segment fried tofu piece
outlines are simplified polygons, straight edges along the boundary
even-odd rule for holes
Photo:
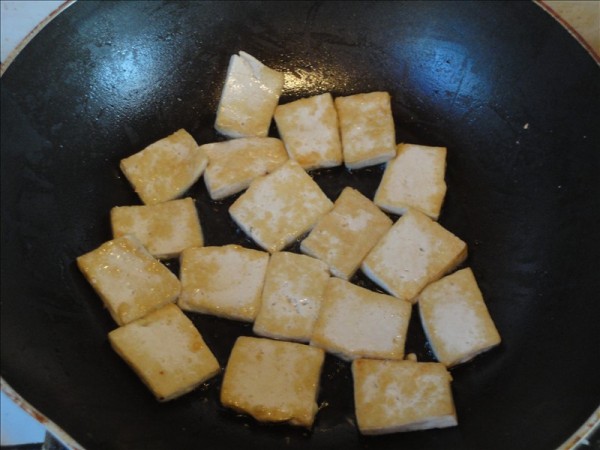
[[[388,292],[395,296],[409,301],[413,303],[417,302],[417,296],[426,285],[437,280],[450,271],[464,260],[467,255],[467,246],[463,241],[434,221],[419,211],[411,209],[398,220],[374,247],[364,260],[361,266],[363,272],[372,280]]]
[[[126,362],[154,394],[159,401],[168,401],[191,391],[202,383],[220,372],[220,366],[214,355],[205,343],[200,333],[193,324],[177,306],[170,304],[153,313],[110,332],[108,336],[111,346]]]
[[[268,175],[255,179],[247,190],[229,208],[230,215],[243,231],[247,234],[260,246],[270,252],[281,250],[305,232],[309,231],[320,218],[331,209],[333,205],[317,184],[298,163],[292,160],[288,161]]]
[[[330,278],[326,287],[323,301],[310,343],[346,360],[359,358],[403,359],[407,331],[412,307],[409,302],[363,288],[337,278]]]
[[[443,278],[427,286],[420,295],[418,302],[422,325],[437,359],[446,366],[450,367],[470,360],[479,354],[488,350],[501,342],[500,336],[489,313],[471,268],[465,268]]]
[[[260,137],[267,137],[272,118],[284,85],[284,74],[268,67],[252,56],[240,50],[239,55],[232,55],[228,68],[225,83],[219,103],[216,117],[215,128],[223,135],[234,138],[255,136]]]
[[[318,315],[329,274],[327,265],[321,261],[308,256],[287,252],[277,252],[272,254],[268,266],[263,290],[261,307],[255,321],[253,330],[255,334],[272,338],[304,342],[308,342]]]
[[[120,168],[141,199],[144,204],[150,205],[172,200],[181,196],[199,179],[207,165],[208,160],[206,155],[198,146],[195,140],[187,131],[181,129],[176,132],[150,145],[141,151],[121,161]]]
[[[433,219],[437,220],[441,210],[446,191],[446,184],[444,179],[446,164],[446,155],[447,151],[445,147],[436,147],[408,144],[398,144],[397,149],[397,156],[387,164],[379,186],[374,197],[374,203],[385,211],[400,215],[405,213],[409,207],[419,210]]]
[[[178,279],[170,270],[151,255],[134,236],[126,235],[104,243],[96,249],[77,258],[78,267],[100,297],[111,315],[118,325],[124,325],[142,317],[155,310],[175,301],[180,293],[180,284]]]
[[[316,401],[319,389],[320,376],[325,355],[321,349],[297,343],[250,337],[239,337],[232,350],[225,372],[221,390],[221,401],[224,406],[249,415],[262,422],[283,422],[308,428],[312,426],[318,407]]]
[[[341,165],[343,160],[341,142],[339,134],[338,118],[333,99],[330,93],[297,100],[293,102],[277,106],[274,117],[278,130],[290,158],[295,160],[306,170],[331,167]]]
[[[445,366],[439,363],[360,359],[353,362],[352,369],[354,388],[355,411],[359,430],[363,435],[370,435],[448,427],[457,425],[457,419],[450,385],[452,378]]]
[[[189,198],[169,201],[154,205],[130,206],[115,207],[111,209],[110,217],[113,234],[115,238],[128,234],[134,235],[151,254],[158,258],[165,259],[177,257],[183,249],[190,247],[198,247],[203,245],[203,236],[200,222],[193,199]]]
[[[278,139],[267,137],[263,138],[251,137],[201,145],[201,149],[207,154],[209,163],[204,173],[204,180],[210,196],[214,200],[222,199],[246,189],[255,178],[268,174],[287,161],[288,157],[282,141]]]
[[[228,245],[219,247],[211,247],[189,248],[182,252],[180,262],[181,293],[177,304],[184,310],[213,315],[230,319],[251,322],[255,319],[260,307],[261,297],[269,256],[266,252],[246,248],[236,245]]]
[[[356,271],[367,254],[392,225],[392,220],[372,202],[358,191],[350,187],[346,187],[335,202],[332,210],[321,218],[301,244],[301,252],[326,262],[334,276],[347,280],[351,278]]]
[[[372,92],[336,98],[335,105],[338,113],[344,161],[347,169],[357,169],[386,162],[392,159],[396,154],[395,128],[392,113],[390,95],[386,92]]]

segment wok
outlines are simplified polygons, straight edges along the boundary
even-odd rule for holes
[[[253,3],[245,2],[81,2],[69,7],[40,32],[1,76],[2,195],[1,374],[5,381],[82,446],[89,449],[270,449],[395,448],[468,449],[546,449],[558,447],[587,420],[600,403],[599,261],[600,245],[600,72],[596,63],[559,24],[532,2]],[[110,238],[109,208],[140,202],[118,169],[118,160],[183,127],[201,143],[220,139],[212,125],[229,57],[241,49],[286,74],[282,102],[329,91],[335,96],[379,90],[391,92],[398,141],[448,146],[447,195],[440,222],[468,243],[471,252],[466,264],[472,267],[504,343],[498,348],[452,371],[459,427],[376,437],[360,437],[354,424],[351,376],[347,364],[327,356],[319,399],[323,407],[311,432],[287,426],[262,425],[224,409],[218,402],[220,376],[178,400],[160,405],[107,343],[107,333],[116,326],[76,267],[75,258]],[[227,216],[231,200],[211,202],[201,181],[188,192],[196,200],[208,245],[235,243],[253,247]],[[252,334],[250,325],[190,313],[223,367],[236,336]],[[315,172],[314,177],[333,200],[347,184],[372,197],[382,172],[382,166],[351,172],[338,168]],[[406,349],[424,360],[432,359],[414,311]],[[360,275],[353,281],[368,286]]]

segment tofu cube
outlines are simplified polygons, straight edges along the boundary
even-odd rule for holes
[[[216,116],[215,128],[224,135],[232,138],[256,136],[261,137],[267,136],[273,115],[283,89],[284,81],[283,73],[278,72],[266,66],[252,56],[240,50],[239,55],[232,55],[228,68],[225,82]]]
[[[419,210],[433,219],[438,219],[446,192],[446,185],[444,179],[446,164],[446,148],[425,146],[410,144],[398,144],[397,149],[397,156],[387,164],[379,186],[374,198],[375,204],[385,211],[400,215],[405,213],[409,207]]]
[[[193,324],[177,306],[170,304],[150,314],[110,332],[108,336],[111,346],[126,362],[154,394],[159,401],[168,401],[191,391],[202,383],[220,372],[219,363]]]
[[[307,237],[301,242],[301,251],[325,262],[334,276],[347,280],[351,278],[356,271],[367,254],[392,225],[393,221],[371,201],[358,191],[347,186],[335,202],[332,210],[321,218]]]
[[[274,117],[279,133],[285,144],[286,149],[291,159],[295,160],[306,170],[331,167],[341,165],[343,161],[337,114],[331,94],[327,93],[302,99],[286,104],[277,106]]]
[[[449,427],[457,425],[457,420],[450,383],[453,377],[441,363],[360,359],[353,362],[352,369],[354,388],[355,411],[359,430],[363,435],[370,435]]]
[[[255,178],[268,174],[281,165],[288,159],[284,146],[281,140],[274,138],[264,138],[250,137],[202,145],[201,149],[207,154],[209,162],[204,174],[204,180],[210,196],[214,200],[222,199],[246,189]]]
[[[427,286],[420,295],[418,303],[422,324],[435,355],[440,362],[449,367],[465,362],[499,344],[501,340],[500,336],[489,313],[471,268],[465,268],[443,278]]]
[[[134,236],[126,235],[104,243],[96,249],[77,258],[78,267],[100,297],[114,320],[121,326],[140,318],[155,310],[175,301],[180,293],[180,284],[178,279],[169,269],[154,258],[150,254]]]
[[[213,315],[230,319],[251,322],[255,319],[260,307],[261,295],[269,257],[268,253],[235,245],[228,245],[220,247],[211,247],[189,248],[182,252],[180,264],[181,293],[177,304],[184,310]]]
[[[338,113],[345,166],[349,169],[357,169],[386,162],[392,159],[396,154],[395,128],[392,113],[390,95],[386,92],[372,92],[336,98],[335,105]]]
[[[268,175],[255,179],[247,190],[233,203],[229,209],[231,216],[244,232],[250,236],[258,245],[270,252],[281,250],[305,232],[309,231],[320,218],[331,209],[333,205],[317,184],[298,163],[292,160],[288,161]]]
[[[116,238],[129,234],[134,235],[151,254],[158,258],[165,259],[177,257],[184,248],[203,246],[203,236],[201,226],[193,199],[189,198],[169,201],[154,205],[112,207],[110,215],[113,235]]]
[[[141,199],[143,203],[148,205],[160,203],[180,197],[199,179],[207,165],[208,159],[204,152],[200,149],[192,136],[184,130],[181,129],[171,135],[152,144],[141,151],[121,161],[120,168]]]
[[[255,321],[253,330],[255,334],[272,338],[305,342],[309,341],[318,315],[329,274],[327,265],[323,262],[305,255],[286,252],[277,252],[272,254],[268,266],[263,290],[261,307]]]
[[[449,231],[419,211],[411,209],[400,218],[381,239],[363,261],[361,268],[368,277],[388,292],[395,296],[409,301],[413,303],[417,302],[417,296],[426,285],[437,280],[450,271],[464,260],[467,255],[467,247],[465,243]]]
[[[330,278],[327,284],[321,309],[313,333],[310,344],[321,348],[345,360],[361,358],[403,359],[405,342],[412,307],[410,303],[385,294],[377,293],[336,278]]]
[[[321,349],[297,343],[250,337],[239,337],[232,350],[225,372],[221,390],[221,401],[224,406],[249,415],[262,422],[280,422],[311,428],[318,409],[316,401],[319,389],[320,376],[325,355]]]

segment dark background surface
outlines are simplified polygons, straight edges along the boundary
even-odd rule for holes
[[[2,215],[1,376],[28,401],[88,449],[254,448],[259,449],[414,449],[547,449],[556,447],[576,431],[600,403],[599,259],[600,247],[600,70],[588,54],[562,27],[532,2],[262,3],[238,2],[82,2],[69,7],[40,32],[13,62],[1,79]],[[502,346],[452,371],[459,427],[366,438],[356,432],[349,365],[328,355],[319,400],[324,405],[311,432],[287,426],[262,425],[224,409],[218,402],[220,375],[189,395],[161,405],[110,348],[106,334],[116,326],[76,267],[75,258],[110,239],[109,212],[113,206],[141,203],[118,170],[118,161],[182,127],[202,143],[221,139],[212,128],[230,54],[246,51],[286,75],[283,102],[329,91],[335,96],[379,90],[390,91],[398,141],[448,146],[447,193],[440,223],[466,241],[471,252],[466,264],[472,267],[503,340]],[[211,201],[201,180],[188,192],[196,201],[208,246],[232,243],[254,246],[233,224],[226,210],[233,200]],[[251,333],[251,325],[193,314],[189,315],[224,368],[235,337]],[[351,172],[337,168],[312,173],[332,201],[349,184],[372,198],[383,170],[382,166]],[[406,348],[424,360],[432,360],[414,311]],[[370,286],[360,275],[353,281]]]

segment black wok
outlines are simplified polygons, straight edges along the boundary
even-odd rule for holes
[[[587,420],[600,403],[600,263],[600,70],[588,53],[550,16],[531,2],[252,3],[220,2],[79,2],[68,8],[39,33],[8,68],[1,79],[2,212],[1,375],[8,384],[87,449],[280,449],[430,448],[435,449],[547,449],[558,447]],[[283,102],[329,90],[334,96],[385,89],[392,94],[398,141],[448,146],[448,192],[440,222],[468,243],[472,267],[503,339],[502,346],[452,371],[459,427],[376,437],[360,437],[354,425],[351,379],[347,364],[328,356],[319,401],[325,405],[311,433],[286,426],[261,426],[218,405],[220,376],[178,400],[160,405],[108,345],[107,334],[115,325],[75,266],[75,258],[110,238],[108,212],[112,206],[140,203],[118,169],[119,160],[183,126],[201,143],[219,139],[212,126],[229,56],[242,49],[287,74]],[[253,246],[230,221],[226,210],[231,201],[211,202],[201,181],[188,193],[196,199],[207,245],[234,243]],[[250,326],[200,315],[190,315],[224,367],[235,337],[252,332]],[[351,173],[340,168],[315,173],[315,178],[333,200],[348,183],[372,197],[383,168],[376,167]],[[406,348],[425,360],[432,360],[415,313]],[[355,282],[368,284],[360,275]]]

